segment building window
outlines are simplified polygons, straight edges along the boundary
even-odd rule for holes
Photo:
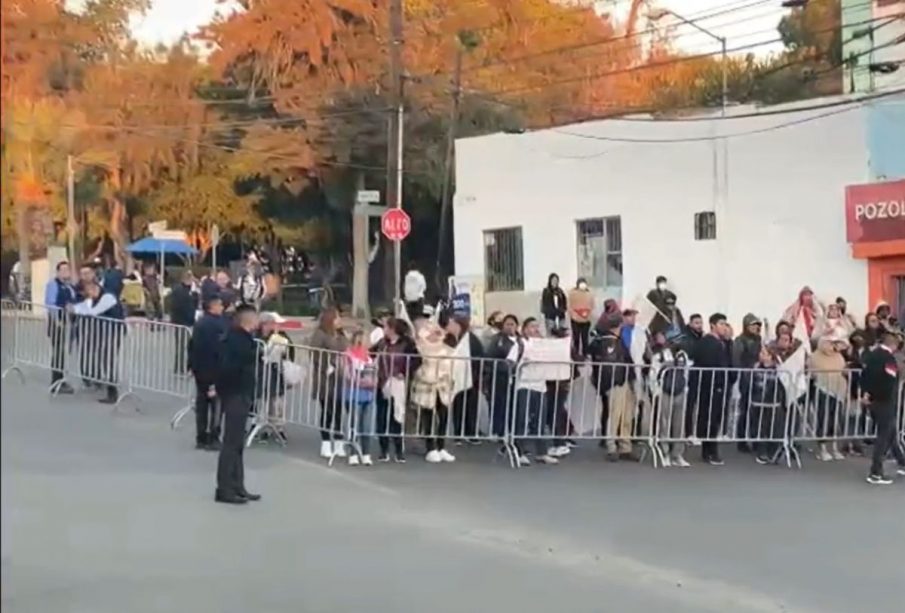
[[[621,288],[623,267],[622,256],[621,217],[611,217],[582,220],[577,221],[577,242],[578,276],[585,278],[592,288]]]
[[[697,213],[694,215],[695,233],[695,240],[712,240],[716,239],[716,213],[711,211]]]
[[[486,291],[522,291],[524,287],[524,276],[522,227],[490,230],[484,232],[485,268]]]

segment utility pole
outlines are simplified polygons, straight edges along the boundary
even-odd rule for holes
[[[461,41],[457,46],[453,81],[452,102],[446,138],[446,146],[444,168],[444,173],[442,179],[441,204],[438,247],[435,274],[435,280],[438,292],[442,295],[444,291],[443,283],[444,279],[443,270],[444,259],[446,255],[451,214],[451,188],[455,147],[455,137],[459,113],[459,108],[461,96],[461,77],[463,53],[463,47]]]
[[[75,196],[74,192],[75,186],[73,162],[73,156],[68,154],[67,159],[67,228],[68,246],[69,254],[68,258],[70,262],[74,262],[78,260],[75,248],[77,227],[75,212]]]
[[[390,34],[389,49],[392,107],[389,125],[388,144],[387,186],[388,195],[387,205],[402,209],[403,169],[403,132],[404,124],[403,69],[402,53],[403,37],[403,0],[390,0],[389,9]],[[401,261],[401,242],[397,240],[394,244],[394,305],[398,305],[401,298],[402,270]]]

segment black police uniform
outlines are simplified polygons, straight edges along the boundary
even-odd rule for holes
[[[219,442],[220,422],[217,399],[209,397],[208,392],[211,386],[216,386],[220,351],[227,328],[226,320],[222,316],[206,313],[195,323],[189,342],[189,366],[194,376],[196,385],[195,415],[196,419],[196,443],[198,447],[216,448]]]
[[[898,384],[898,375],[896,359],[890,350],[881,345],[868,353],[864,360],[864,368],[861,379],[862,390],[870,396],[869,408],[877,427],[877,433],[874,447],[870,475],[875,476],[884,476],[883,462],[891,449],[900,468],[905,468],[905,453],[897,440],[896,423],[896,411]]]
[[[219,372],[217,378],[216,389],[221,401],[221,407],[224,414],[224,435],[218,463],[216,500],[223,502],[243,502],[257,497],[248,494],[244,485],[244,474],[243,455],[245,428],[247,417],[254,400],[256,380],[256,345],[254,335],[235,325],[229,329],[220,348]]]

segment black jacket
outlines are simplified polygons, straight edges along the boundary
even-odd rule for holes
[[[482,380],[486,381],[492,374],[492,369],[493,363],[483,359],[485,356],[485,349],[479,338],[473,332],[467,332],[469,343],[470,358],[471,358],[470,364],[472,373],[472,383],[475,388],[480,388]]]
[[[726,399],[726,395],[731,387],[733,380],[732,373],[728,371],[731,365],[731,360],[729,348],[726,342],[712,334],[707,334],[698,342],[693,359],[696,368],[692,370],[689,384],[691,396],[699,399],[699,403],[706,407],[720,408]]]
[[[898,367],[894,354],[884,347],[879,346],[866,354],[863,359],[864,363],[864,369],[861,376],[861,385],[862,391],[870,395],[872,405],[893,403],[896,397],[898,378]]]
[[[762,340],[760,336],[746,333],[742,333],[733,341],[731,353],[731,361],[733,367],[747,369],[752,368],[759,362],[759,356],[762,346]]]
[[[257,364],[257,350],[255,338],[252,334],[237,326],[233,326],[227,332],[220,347],[219,364],[219,370],[216,381],[216,388],[219,396],[240,396],[249,400],[254,398]]]
[[[191,287],[179,282],[173,289],[170,296],[170,312],[171,322],[178,325],[187,326],[191,326],[194,324],[197,305],[196,295],[191,291]]]
[[[226,332],[226,320],[221,316],[216,316],[209,314],[205,314],[194,325],[192,335],[189,341],[189,366],[192,372],[201,379],[212,380],[216,377],[219,367],[219,354],[224,336]]]
[[[593,363],[592,370],[592,382],[600,394],[604,394],[612,388],[635,380],[635,368],[628,366],[633,364],[631,356],[619,337],[612,331],[608,331],[599,336],[595,336],[590,343],[589,350]]]
[[[541,311],[545,319],[551,320],[560,319],[564,319],[567,311],[567,298],[564,290],[560,287],[554,287],[546,286],[542,292],[541,305]]]

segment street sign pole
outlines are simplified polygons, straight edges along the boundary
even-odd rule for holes
[[[217,248],[220,238],[219,226],[217,224],[213,224],[210,230],[210,235],[212,254],[212,274],[216,276],[217,268]]]

